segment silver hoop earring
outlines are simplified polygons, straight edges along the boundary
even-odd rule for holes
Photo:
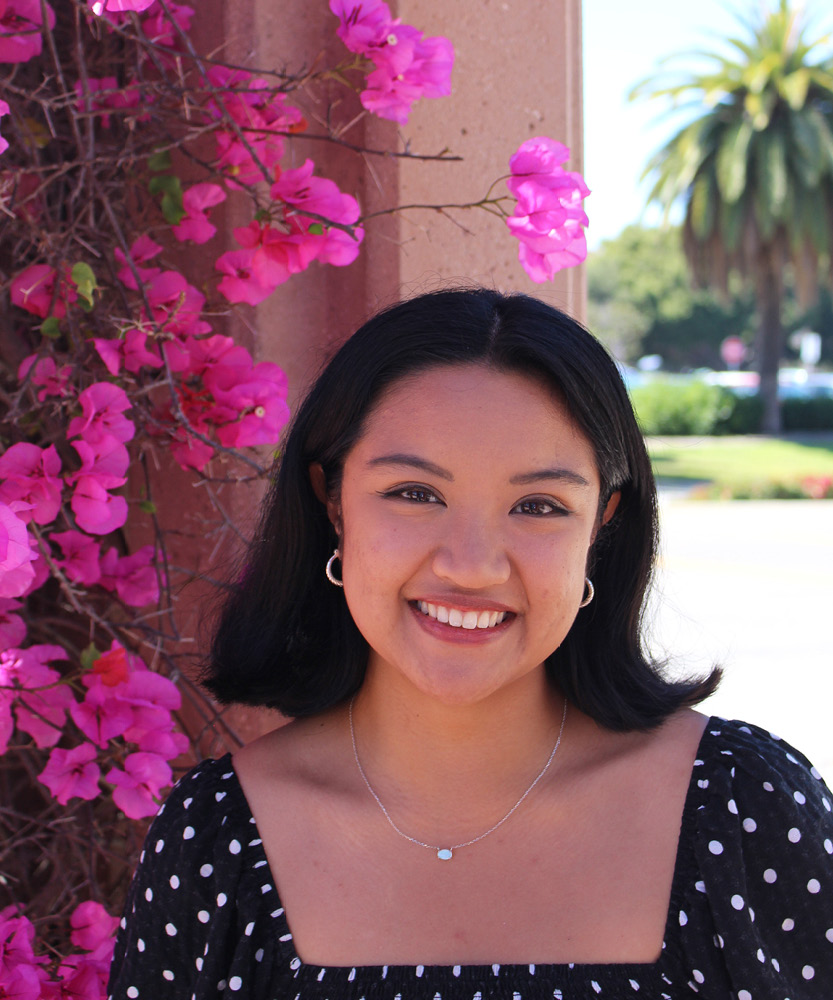
[[[585,578],[586,593],[583,599],[579,604],[579,608],[583,608],[590,604],[594,597],[595,591],[593,583],[589,578]]]
[[[338,587],[343,587],[343,581],[335,577],[332,571],[333,564],[336,559],[340,559],[340,554],[338,548],[336,548],[326,564],[325,571],[328,580],[334,585]]]

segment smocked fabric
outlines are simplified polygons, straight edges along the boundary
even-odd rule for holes
[[[177,784],[150,829],[121,922],[109,987],[111,1000],[181,1000],[239,996],[252,1000],[624,1000],[675,1000],[697,996],[711,1000],[829,1000],[833,995],[833,800],[819,773],[797,750],[754,725],[711,718],[701,739],[686,796],[662,954],[654,964],[324,967],[303,963],[294,949],[290,916],[285,913],[252,815],[228,756],[203,762]]]

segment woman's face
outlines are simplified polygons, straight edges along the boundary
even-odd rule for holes
[[[537,672],[567,634],[582,598],[588,551],[598,527],[600,483],[592,447],[557,400],[536,380],[474,364],[439,367],[393,384],[370,415],[363,434],[345,461],[340,498],[328,507],[339,536],[345,597],[355,622],[370,646],[368,677],[409,686],[449,704],[471,704]],[[605,521],[615,509],[615,497],[600,520]]]

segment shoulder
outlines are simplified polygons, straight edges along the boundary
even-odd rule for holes
[[[804,821],[830,821],[833,817],[832,797],[819,772],[801,752],[776,735],[750,723],[712,717],[706,726],[695,763],[694,774],[699,788],[711,794],[703,796],[704,803],[715,805],[714,798],[722,793],[729,795],[724,804],[730,814],[740,798],[745,803],[758,803],[765,823],[778,814],[789,813]]]

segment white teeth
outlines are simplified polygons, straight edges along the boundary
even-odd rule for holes
[[[507,612],[461,610],[418,600],[417,605],[422,613],[442,623],[446,623],[454,627],[470,630],[492,628],[503,621],[507,617]]]

